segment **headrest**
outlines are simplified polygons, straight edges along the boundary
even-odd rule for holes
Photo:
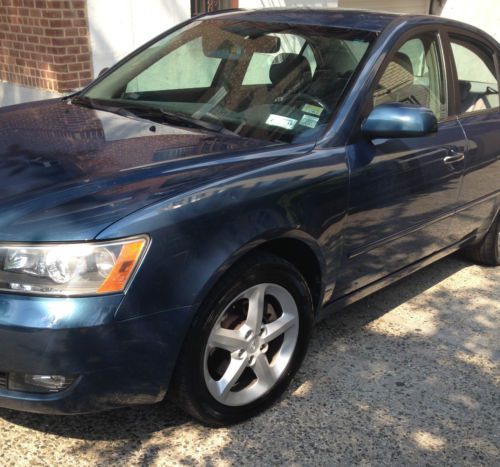
[[[411,61],[407,54],[401,52],[397,52],[394,57],[393,60],[395,62],[399,65],[403,67],[405,70],[413,76],[413,66]]]
[[[296,78],[299,73],[301,79],[310,81],[312,79],[312,75],[309,63],[306,58],[300,55],[291,53],[281,53],[275,57],[270,68],[269,76],[273,86],[279,83],[284,79],[291,74]]]
[[[459,80],[459,88],[460,98],[462,102],[466,101],[470,94],[471,88],[471,82],[469,81]]]
[[[412,85],[414,82],[413,67],[409,58],[405,53],[398,52],[388,65],[381,78],[379,83],[380,87],[380,93],[385,94],[388,92],[393,92],[406,86]],[[377,92],[375,94],[377,97]]]

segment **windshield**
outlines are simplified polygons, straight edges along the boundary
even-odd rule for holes
[[[323,130],[350,80],[366,52],[373,37],[373,33],[307,25],[295,25],[223,19],[206,19],[193,22],[167,35],[123,64],[83,94],[89,105],[117,108],[176,125],[185,125],[230,132],[239,136],[291,143],[313,140]]]

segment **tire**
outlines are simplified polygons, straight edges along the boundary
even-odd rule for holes
[[[468,248],[466,251],[468,257],[475,262],[481,264],[489,266],[496,266],[500,265],[500,215],[499,215],[482,241],[478,244]]]
[[[208,426],[225,426],[251,418],[274,403],[286,389],[300,366],[305,355],[310,338],[313,320],[313,305],[310,291],[304,278],[292,264],[274,255],[259,252],[232,267],[214,288],[198,312],[191,327],[178,360],[169,396],[174,402],[191,415]]]

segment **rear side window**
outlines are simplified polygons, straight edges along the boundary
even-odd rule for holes
[[[469,41],[468,39],[455,36],[450,36],[451,46],[457,74],[459,91],[459,109],[461,114],[471,112],[491,109],[500,107],[498,88],[498,80],[496,74],[494,59],[492,53],[478,43]]]

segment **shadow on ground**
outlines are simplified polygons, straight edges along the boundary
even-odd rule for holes
[[[499,270],[473,266],[456,256],[441,261],[346,309],[320,324],[302,370],[281,402],[259,417],[234,427],[216,430],[202,427],[167,402],[155,406],[73,417],[55,417],[0,411],[0,426],[4,447],[0,459],[10,460],[9,451],[27,452],[49,464],[74,458],[79,465],[102,463],[175,464],[284,464],[420,463],[494,465],[500,456],[499,425],[500,404],[499,343],[500,296],[498,290]]]

